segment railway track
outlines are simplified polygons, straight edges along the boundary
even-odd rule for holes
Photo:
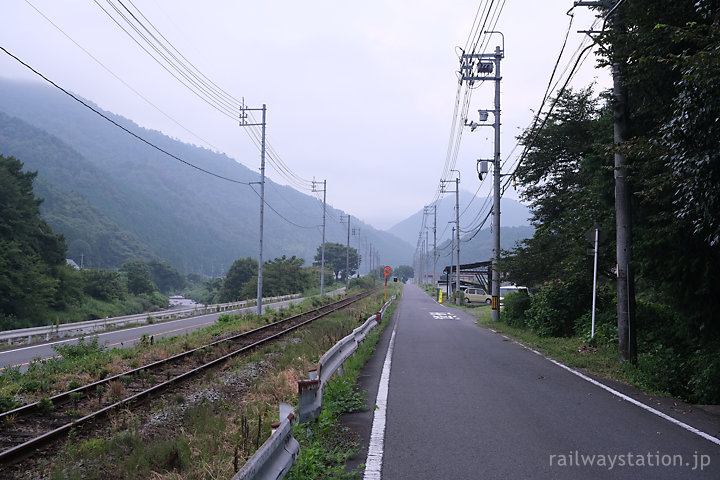
[[[230,358],[269,342],[371,295],[375,291],[368,291],[341,300],[240,334],[234,335],[122,373],[56,395],[0,414],[0,466],[9,465],[19,461],[56,440],[64,437],[71,430],[124,406],[141,401],[165,391],[185,380],[221,364]]]

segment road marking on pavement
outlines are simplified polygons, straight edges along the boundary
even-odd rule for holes
[[[436,320],[457,320],[458,318],[457,316],[452,313],[448,312],[429,312],[430,315]]]
[[[374,413],[367,458],[365,464],[364,480],[381,480],[384,445],[384,438],[386,422],[387,398],[388,396],[392,354],[394,346],[397,322],[393,330],[384,362],[377,394]]]
[[[553,359],[546,356],[540,352],[524,345],[520,342],[514,341],[519,345],[536,354],[544,358],[563,369],[598,387],[655,415],[668,421],[673,424],[714,443],[720,446],[720,440],[714,436],[695,428],[647,405],[591,378]]]

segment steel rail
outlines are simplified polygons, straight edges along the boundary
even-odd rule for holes
[[[196,367],[178,374],[162,382],[136,393],[75,420],[64,424],[15,446],[0,452],[0,465],[14,463],[30,453],[32,449],[44,444],[80,425],[106,414],[119,407],[147,397],[182,381],[196,374],[207,370],[233,357],[265,344],[314,321],[344,308],[372,294],[376,290],[372,290],[328,304],[246,332],[216,341],[134,369],[56,395],[50,398],[55,406],[56,401],[61,405],[69,403],[72,394],[86,394],[93,389],[123,377],[129,377],[136,374],[153,370],[189,356],[196,352],[210,349],[221,344],[238,341],[298,320],[299,322],[280,331],[264,337]],[[0,422],[6,426],[20,421],[17,417],[26,418],[40,413],[41,409],[40,402],[34,402],[0,414]]]

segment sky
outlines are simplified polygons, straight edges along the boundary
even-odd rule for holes
[[[268,163],[267,176],[276,182],[306,189],[312,180],[327,181],[327,203],[381,229],[390,228],[436,199],[441,178],[454,180],[456,173],[446,171],[448,158],[460,173],[461,188],[484,198],[491,194],[491,181],[479,182],[476,172],[476,159],[493,157],[493,128],[456,127],[456,135],[462,130],[458,149],[447,155],[458,136],[451,136],[458,89],[459,51],[474,43],[475,20],[489,16],[500,35],[480,35],[478,43],[492,53],[496,45],[505,48],[501,68],[501,155],[509,172],[520,153],[515,137],[532,123],[534,113],[539,107],[568,30],[567,44],[555,78],[564,79],[562,72],[574,62],[573,55],[588,37],[577,30],[588,30],[597,17],[586,8],[577,7],[569,30],[571,0],[366,0],[360,3],[335,0],[206,0],[4,0],[0,20],[0,45],[59,85],[146,128],[158,130],[174,138],[224,153],[257,172],[260,167],[260,151],[247,130],[231,115],[207,104],[158,64],[112,18],[122,23],[112,6],[129,8],[148,27],[154,27],[194,68],[223,91],[254,109],[267,104],[267,138],[274,154],[292,174]],[[595,83],[598,90],[611,86],[609,70],[596,68],[592,53],[579,67],[570,84],[577,89]],[[493,109],[494,82],[488,81],[475,85],[467,105],[468,119],[477,121],[477,109]],[[0,77],[43,81],[4,52],[0,51]],[[517,199],[519,194],[510,187],[504,196]]]

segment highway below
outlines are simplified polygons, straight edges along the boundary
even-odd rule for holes
[[[361,387],[367,390],[367,411],[346,416],[347,424],[358,432],[366,448],[353,465],[366,464],[364,479],[442,479],[465,480],[494,479],[647,479],[720,479],[720,418],[703,411],[663,414],[649,397],[610,391],[491,330],[479,327],[470,315],[461,310],[440,305],[414,285],[407,285],[390,323],[386,326],[374,356],[361,375]]]
[[[86,336],[88,341],[96,336],[100,344],[108,348],[132,346],[138,343],[144,336],[158,338],[182,335],[207,326],[214,324],[222,313],[204,315],[184,318],[95,334]],[[39,359],[48,359],[57,355],[53,347],[59,344],[77,343],[77,338],[69,338],[60,340],[26,346],[20,346],[0,351],[0,369],[8,367],[20,367],[21,371],[25,371],[30,363]],[[269,304],[263,304],[263,313],[267,306],[276,309],[301,302],[304,298],[298,298]],[[257,307],[253,306],[225,313],[256,312]]]

